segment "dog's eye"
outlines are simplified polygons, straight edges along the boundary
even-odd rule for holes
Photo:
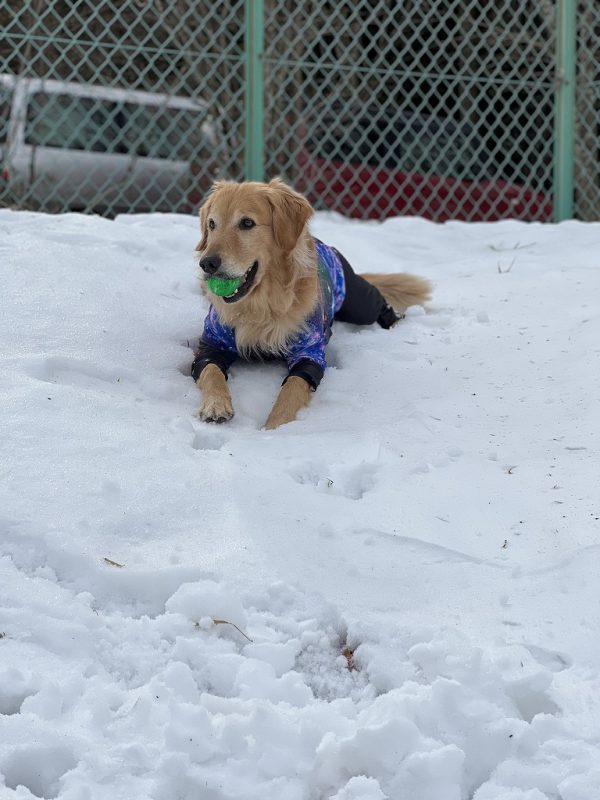
[[[214,230],[216,226],[214,221],[212,218],[208,220],[208,227],[210,230]]]
[[[239,224],[239,228],[242,229],[248,230],[254,227],[256,223],[251,219],[247,217],[243,217],[240,221]]]

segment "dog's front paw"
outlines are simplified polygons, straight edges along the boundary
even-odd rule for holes
[[[213,398],[204,402],[199,410],[198,415],[202,421],[207,422],[222,423],[228,421],[234,416],[234,412],[232,404],[229,399],[221,398]]]
[[[265,424],[266,430],[273,430],[279,427],[295,420],[299,411],[309,404],[311,394],[308,382],[303,378],[299,376],[290,376],[284,383],[281,389],[278,397]]]

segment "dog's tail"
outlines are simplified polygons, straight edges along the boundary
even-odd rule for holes
[[[360,276],[376,287],[384,297],[387,303],[400,313],[410,306],[415,305],[421,305],[431,297],[432,287],[429,281],[419,277],[402,273],[394,274],[364,274]]]

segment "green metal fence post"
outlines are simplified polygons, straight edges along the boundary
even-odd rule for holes
[[[244,168],[246,180],[264,181],[264,90],[263,67],[263,44],[264,10],[263,0],[245,0],[245,109],[246,113],[245,126],[245,154]]]
[[[555,222],[573,217],[574,197],[574,142],[576,74],[576,28],[577,0],[558,0],[557,5],[556,34],[556,81],[554,167],[554,184],[553,197]]]

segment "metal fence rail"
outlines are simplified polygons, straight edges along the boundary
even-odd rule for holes
[[[73,209],[113,214],[123,211],[194,211],[215,177],[263,179],[279,174],[307,194],[316,206],[363,218],[415,213],[439,220],[600,218],[600,11],[595,0],[359,0],[239,0],[210,4],[201,0],[0,0],[0,205],[56,211]]]

